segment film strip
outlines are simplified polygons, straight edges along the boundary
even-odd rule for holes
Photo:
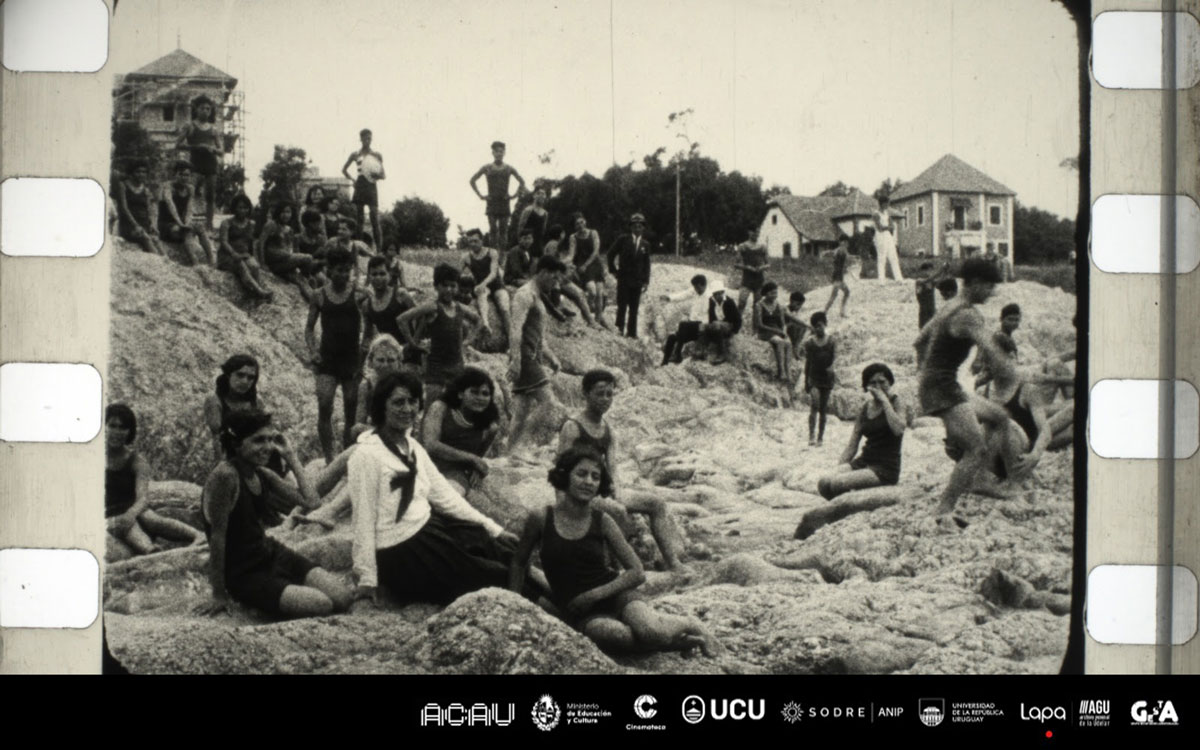
[[[1200,292],[1195,271],[1200,249],[1200,92],[1195,78],[1200,67],[1200,2],[1098,2],[1092,6],[1090,194],[1093,206],[1088,301],[1089,434],[1075,437],[1077,449],[1087,441],[1086,626],[1085,668],[1088,673],[1195,673],[1200,671],[1195,574],[1200,568],[1197,448],[1200,347],[1188,323],[1200,317]],[[100,615],[105,537],[99,477],[105,462],[100,420],[109,351],[109,269],[113,247],[104,233],[113,73],[103,67],[111,8],[98,0],[9,0],[4,5],[4,60],[0,86],[3,125],[0,281],[0,498],[0,673],[97,672],[100,668]]]

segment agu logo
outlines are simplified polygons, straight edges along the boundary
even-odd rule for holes
[[[1170,700],[1159,700],[1151,704],[1146,701],[1139,701],[1134,703],[1131,708],[1132,725],[1139,726],[1168,725],[1175,726],[1179,725],[1179,718]]]
[[[697,724],[705,718],[706,713],[703,699],[695,695],[691,695],[684,699],[682,706],[682,714],[684,719],[690,724]]]
[[[945,712],[944,699],[940,698],[923,698],[919,700],[919,718],[924,725],[930,727],[935,727],[941,724],[945,717]]]
[[[644,719],[649,719],[653,717],[657,714],[657,709],[655,708],[656,700],[652,695],[643,695],[635,700],[634,707],[635,712],[638,717]]]
[[[557,726],[561,717],[561,712],[558,705],[551,696],[547,694],[540,697],[535,703],[531,713],[534,724],[542,731],[549,731]]]

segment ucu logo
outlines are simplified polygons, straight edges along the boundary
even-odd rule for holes
[[[731,700],[723,699],[719,702],[714,699],[710,701],[710,714],[713,719],[720,720],[727,718],[734,720],[750,719],[755,720],[761,720],[765,714],[765,699],[752,700],[737,699]]]
[[[1020,710],[1020,715],[1023,720],[1035,720],[1040,722],[1044,722],[1048,720],[1066,720],[1065,710],[1062,706],[1054,707],[1032,707],[1027,710],[1022,702]]]

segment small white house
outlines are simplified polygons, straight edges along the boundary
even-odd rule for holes
[[[767,202],[768,210],[759,231],[759,241],[765,244],[769,257],[783,258],[819,254],[820,250],[835,247],[842,236],[852,236],[872,225],[872,215],[879,207],[875,199],[855,189],[848,196],[823,196],[809,197],[784,194],[776,196]]]

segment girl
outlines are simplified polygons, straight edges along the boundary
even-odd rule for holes
[[[324,193],[322,187],[318,185],[312,185],[306,193],[303,205],[300,212],[299,218],[301,226],[303,227],[306,214],[313,214],[319,217],[323,217],[323,211],[322,204],[324,201]],[[321,239],[321,246],[330,238],[326,233],[323,220],[321,221],[319,232]]]
[[[598,320],[602,318],[605,275],[604,264],[601,259],[601,243],[599,234],[596,230],[588,228],[586,218],[579,211],[572,216],[576,232],[569,237],[570,257],[589,303],[593,317]]]
[[[857,417],[850,440],[841,457],[838,473],[818,479],[818,491],[824,498],[830,499],[849,491],[884,485],[896,485],[900,474],[902,440],[905,428],[905,421],[898,397],[889,392],[895,382],[893,372],[881,362],[866,366],[862,373],[862,387],[870,396]],[[855,457],[860,441],[864,436],[867,442],[861,454]]]
[[[284,437],[272,427],[270,414],[256,410],[231,415],[220,435],[226,458],[211,473],[202,492],[201,506],[210,545],[210,579],[213,601],[199,608],[203,614],[232,613],[232,600],[274,614],[292,617],[319,616],[346,609],[351,602],[350,591],[338,578],[266,535],[261,517],[267,509],[282,512],[298,505],[314,509],[321,501],[306,478],[301,463]],[[281,452],[297,479],[299,487],[289,484],[265,466],[274,450]]]
[[[358,583],[354,597],[377,605],[380,583],[402,600],[447,604],[463,594],[491,586],[503,586],[508,579],[508,565],[501,547],[514,545],[517,537],[469,505],[441,475],[425,451],[410,435],[422,410],[422,382],[409,373],[399,372],[385,376],[376,387],[372,400],[371,417],[376,429],[361,437],[349,462],[349,483],[353,514],[353,564]],[[477,544],[465,543],[468,536],[479,540],[485,532],[488,538]]]
[[[778,286],[773,282],[766,282],[761,288],[761,298],[755,303],[753,313],[753,322],[758,338],[771,344],[777,368],[776,377],[785,384],[791,385],[791,375],[792,343],[785,326],[785,312],[782,305],[778,302]]]
[[[336,196],[329,196],[320,202],[320,205],[324,223],[324,233],[330,241],[338,236],[338,223],[341,217],[340,212],[340,199]]]
[[[538,549],[551,590],[551,598],[566,620],[603,648],[615,650],[684,650],[699,646],[707,656],[713,654],[717,643],[696,618],[657,613],[634,590],[646,580],[642,563],[621,533],[615,521],[591,504],[597,496],[611,493],[611,479],[600,455],[590,448],[574,448],[560,455],[548,477],[557,494],[555,504],[529,514],[510,569],[509,584],[513,591],[521,590],[533,550]],[[606,566],[606,548],[614,554],[624,569],[620,574]]]
[[[361,433],[370,429],[369,414],[369,407],[376,384],[386,375],[399,371],[402,365],[402,348],[396,338],[388,334],[380,334],[373,338],[365,355],[363,376],[360,381],[358,391],[359,395],[355,418],[355,424],[351,432],[351,438],[356,439]]]
[[[488,474],[489,467],[484,457],[501,431],[500,412],[495,400],[496,387],[489,375],[479,368],[469,367],[449,384],[437,399],[431,403],[422,423],[421,440],[435,465],[451,485],[463,496]]]
[[[215,392],[207,397],[204,403],[204,420],[212,436],[215,460],[219,462],[224,454],[221,441],[221,432],[230,414],[245,413],[255,410],[266,410],[265,404],[259,398],[257,387],[260,371],[259,363],[253,356],[246,354],[236,354],[225,361],[215,383]],[[276,451],[267,466],[278,474],[285,477],[287,470],[280,455]]]
[[[224,138],[216,122],[216,108],[212,100],[202,94],[191,102],[191,120],[182,127],[176,143],[176,149],[186,149],[190,153],[192,168],[198,177],[198,187],[202,185],[205,202],[206,229],[211,232],[213,228],[216,176],[219,169],[221,155],[224,151]]]
[[[257,254],[261,263],[279,277],[296,285],[307,302],[311,288],[306,278],[315,276],[320,270],[322,264],[309,254],[295,252],[296,234],[293,226],[294,208],[290,203],[282,203],[275,206],[269,219],[265,225],[257,243]]]
[[[544,186],[536,186],[533,193],[533,202],[523,210],[520,216],[517,229],[518,238],[520,238],[525,230],[530,230],[533,234],[533,243],[530,251],[532,262],[542,255],[543,246],[547,239],[547,229],[549,225],[549,213],[546,209],[547,191]]]
[[[803,342],[806,355],[804,370],[804,387],[811,400],[811,408],[809,418],[809,445],[822,446],[830,395],[836,378],[831,368],[836,356],[836,343],[833,337],[826,332],[827,318],[824,312],[815,312],[810,319],[813,335]],[[819,431],[817,429],[819,416]]]
[[[223,223],[220,232],[217,269],[234,273],[244,289],[259,299],[270,301],[274,296],[266,289],[260,274],[260,266],[254,255],[253,249],[254,223],[250,216],[253,206],[249,198],[241,193],[230,202],[233,215]]]
[[[151,535],[198,544],[204,541],[203,533],[180,521],[164,517],[147,507],[149,498],[149,483],[152,471],[149,465],[133,447],[136,436],[136,416],[126,404],[111,404],[105,411],[106,436],[105,516],[110,540],[108,558],[120,559],[128,555],[122,544],[111,544],[115,540],[122,542],[138,554],[147,554],[160,551],[160,547],[152,541]]]
[[[159,241],[157,226],[157,206],[151,188],[147,185],[148,165],[143,161],[138,161],[133,163],[129,178],[119,179],[116,184],[116,194],[118,210],[118,234],[125,240],[138,243],[145,252],[166,256]]]

